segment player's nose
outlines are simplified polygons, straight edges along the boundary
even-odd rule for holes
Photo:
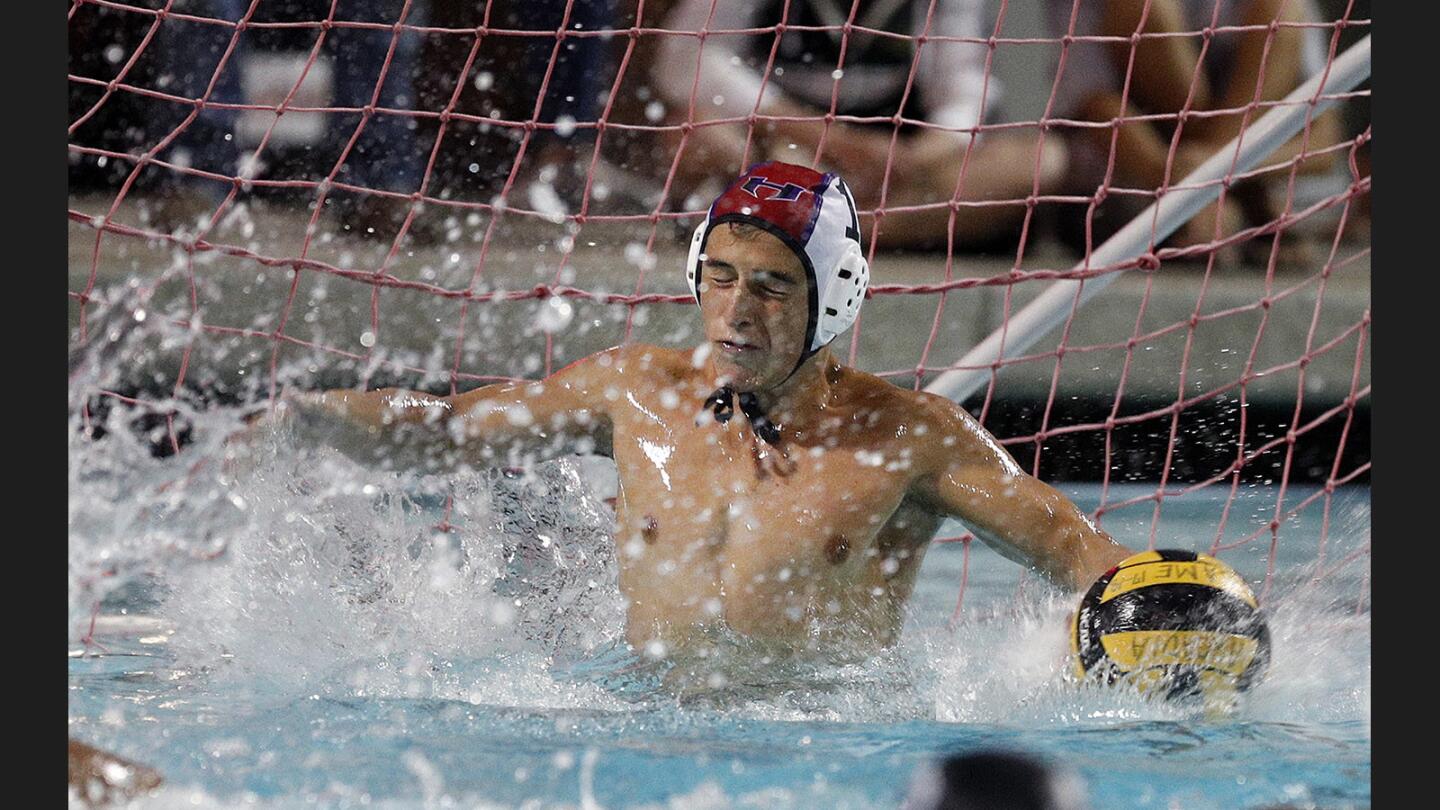
[[[757,322],[758,301],[756,297],[741,285],[737,285],[731,292],[726,301],[725,315],[727,324],[736,330],[752,326]]]

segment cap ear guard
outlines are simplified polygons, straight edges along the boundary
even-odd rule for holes
[[[868,286],[868,263],[858,242],[849,241],[837,261],[833,273],[826,286],[823,299],[819,303],[819,311],[814,341],[810,347],[811,351],[817,351],[855,323]]]
[[[708,215],[696,228],[691,238],[686,268],[687,280],[693,296],[698,306],[699,300],[700,268],[703,258],[702,250],[709,224]]]

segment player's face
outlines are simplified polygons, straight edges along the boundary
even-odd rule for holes
[[[737,235],[727,223],[712,230],[705,247],[700,282],[700,300],[706,335],[717,372],[742,391],[764,389],[777,385],[789,375],[801,356],[808,323],[808,281],[799,257],[774,235],[754,228]]]

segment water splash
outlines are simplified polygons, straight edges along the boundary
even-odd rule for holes
[[[906,768],[947,734],[1014,735],[1059,745],[1092,772],[1112,765],[1088,748],[1098,739],[1134,759],[1170,751],[1212,770],[1256,748],[1246,734],[1308,752],[1316,744],[1349,757],[1369,725],[1369,612],[1353,599],[1370,557],[1339,563],[1368,537],[1368,506],[1337,517],[1323,565],[1312,550],[1283,565],[1267,608],[1275,648],[1270,674],[1231,718],[1215,723],[1120,690],[1072,685],[1064,679],[1070,597],[1040,588],[1011,589],[1020,569],[983,550],[972,553],[964,619],[953,631],[943,624],[958,581],[960,549],[931,549],[898,647],[864,661],[775,661],[740,638],[719,639],[723,654],[694,666],[691,694],[675,694],[672,663],[648,661],[621,638],[626,603],[618,590],[610,508],[592,487],[593,474],[571,459],[535,465],[526,473],[468,470],[439,479],[368,468],[279,428],[254,428],[239,442],[248,410],[179,398],[150,403],[188,425],[189,443],[179,455],[155,454],[157,424],[118,404],[92,417],[104,438],[91,438],[77,414],[70,434],[70,638],[79,641],[96,602],[150,612],[175,629],[135,674],[122,656],[85,659],[71,728],[132,756],[162,749],[134,743],[164,727],[168,749],[152,763],[182,778],[139,806],[292,806],[310,799],[408,808],[441,794],[466,806],[504,806],[466,777],[480,739],[528,740],[533,756],[486,749],[482,756],[533,773],[514,793],[548,793],[544,806],[608,806],[609,779],[631,756],[689,757],[675,798],[648,806],[887,806],[881,760],[900,755]],[[235,787],[277,779],[286,756],[311,757],[314,741],[347,724],[352,742],[380,726],[395,739],[432,741],[426,750],[394,752],[398,797],[368,794],[362,773],[338,772],[328,785],[301,780],[272,801]],[[97,344],[106,361],[72,364],[72,413],[116,379],[114,371],[163,340],[182,347],[192,334],[157,312],[139,321],[130,314],[143,302],[117,299],[118,339]],[[690,755],[729,757],[732,749],[787,769],[776,787],[713,775]],[[806,756],[877,769],[866,780],[807,784],[815,771]],[[286,724],[280,760],[266,760],[274,722]],[[575,751],[567,768],[544,765],[555,751]],[[227,788],[210,780],[223,767],[237,774]]]
[[[327,448],[305,446],[282,428],[259,431],[243,457],[221,439],[240,425],[239,411],[192,412],[198,438],[183,458],[149,459],[145,441],[118,424],[102,443],[74,439],[72,463],[72,625],[80,632],[91,605],[130,578],[156,581],[160,616],[177,628],[171,642],[179,668],[285,695],[429,698],[536,708],[619,710],[655,698],[658,686],[677,683],[669,666],[648,664],[620,638],[625,616],[611,540],[613,512],[589,487],[586,471],[570,460],[539,464],[529,472],[470,471],[443,478],[403,476],[364,467]],[[930,605],[914,604],[899,647],[864,661],[773,661],[738,638],[722,639],[712,660],[690,664],[688,706],[774,721],[999,723],[1044,726],[1184,719],[1187,712],[1120,691],[1066,683],[1070,598],[1039,587],[1022,599],[1007,594],[973,606],[953,631],[934,623]],[[1301,565],[1278,587],[1269,619],[1276,650],[1271,672],[1240,711],[1243,719],[1368,719],[1369,617],[1335,603],[1335,589],[1309,587],[1314,573]],[[115,575],[96,578],[102,563]]]

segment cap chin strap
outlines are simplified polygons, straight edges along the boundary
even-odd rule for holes
[[[731,386],[727,384],[722,386],[709,396],[705,403],[705,407],[712,410],[716,421],[722,423],[728,422],[734,416],[734,400],[738,397],[741,410],[749,421],[752,429],[763,441],[772,445],[778,444],[782,436],[781,428],[770,421],[766,415],[757,395],[752,392],[738,392]]]

